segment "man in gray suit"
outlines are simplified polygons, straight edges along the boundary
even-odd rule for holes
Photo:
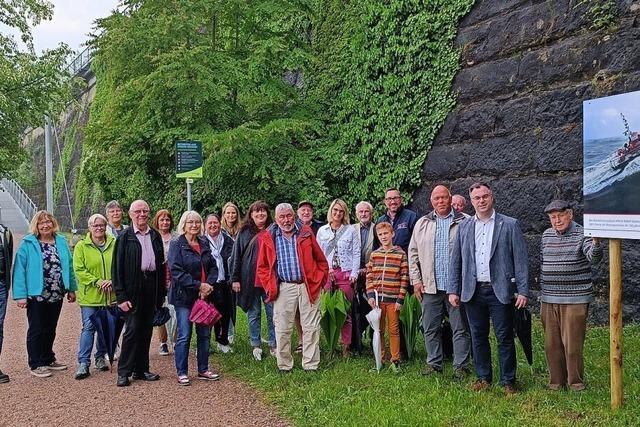
[[[454,307],[464,303],[470,327],[477,380],[473,387],[477,392],[488,389],[492,381],[491,351],[489,341],[490,319],[493,325],[498,345],[500,369],[500,383],[508,395],[518,392],[515,386],[516,374],[516,355],[513,328],[513,302],[515,294],[515,307],[521,308],[526,306],[529,297],[527,249],[520,227],[515,219],[495,212],[492,192],[488,184],[480,182],[472,185],[469,191],[472,204],[477,214],[462,222],[459,227],[450,261],[450,279],[448,288],[449,300]]]
[[[359,221],[358,224],[354,225],[357,237],[360,239],[361,254],[360,271],[362,277],[366,276],[366,271],[365,267],[368,261],[373,248],[375,234],[373,220],[372,222],[373,209],[372,205],[366,201],[360,201],[356,206],[356,215]]]

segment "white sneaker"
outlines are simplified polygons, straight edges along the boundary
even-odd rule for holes
[[[262,360],[262,349],[259,347],[255,347],[253,350],[253,356],[255,360],[260,361]]]
[[[222,345],[218,343],[218,350],[223,353],[225,354],[233,352],[232,348],[228,345]]]
[[[50,377],[52,374],[50,370],[45,366],[41,366],[32,370],[31,369],[31,374],[37,377],[42,378]]]
[[[230,345],[234,344],[235,337],[234,335],[230,335],[229,337],[228,335],[228,341]]]

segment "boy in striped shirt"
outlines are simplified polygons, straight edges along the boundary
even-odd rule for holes
[[[382,312],[380,322],[382,355],[384,356],[384,337],[385,323],[388,325],[391,357],[391,369],[397,373],[400,360],[400,340],[399,315],[407,290],[409,282],[407,254],[399,247],[393,245],[394,232],[390,223],[383,222],[376,225],[375,229],[380,244],[380,248],[372,252],[367,266],[366,285],[368,301],[371,306],[375,308],[376,304],[374,291],[378,292],[379,299],[378,304]]]

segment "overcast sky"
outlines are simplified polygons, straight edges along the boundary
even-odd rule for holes
[[[621,114],[622,113],[628,121],[631,131],[640,131],[640,91],[628,93],[587,101],[583,103],[584,123],[583,127],[585,140],[597,139],[615,137],[624,137],[624,133],[625,129]]]
[[[74,51],[79,52],[85,48],[81,45],[88,40],[88,33],[92,32],[95,19],[108,16],[118,4],[119,0],[48,0],[55,6],[52,20],[43,22],[32,30],[36,52],[56,47],[60,42],[64,42]],[[6,28],[1,30],[5,32]]]

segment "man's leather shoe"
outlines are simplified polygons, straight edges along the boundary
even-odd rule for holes
[[[160,377],[159,374],[152,373],[147,371],[147,372],[138,373],[134,373],[132,377],[134,380],[153,381],[159,380]]]
[[[130,384],[130,382],[128,376],[120,376],[119,374],[117,381],[117,385],[118,387],[122,387],[129,386]]]

